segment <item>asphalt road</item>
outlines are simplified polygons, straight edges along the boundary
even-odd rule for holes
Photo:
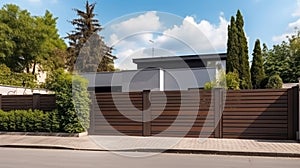
[[[194,154],[159,154],[143,158],[136,158],[123,156],[108,152],[93,152],[81,151],[59,150],[29,149],[0,148],[0,168],[121,168],[150,168],[158,167],[163,168],[167,167],[178,168],[187,168],[196,167],[213,168],[217,167],[224,168],[251,168],[255,167],[272,168],[300,168],[300,159],[290,158],[253,157],[231,156],[202,155]]]

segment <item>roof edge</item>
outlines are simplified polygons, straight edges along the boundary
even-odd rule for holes
[[[209,54],[202,54],[186,55],[170,56],[158,57],[140,58],[132,59],[133,63],[149,62],[166,61],[174,61],[179,60],[179,58],[184,60],[188,60],[203,59],[210,60],[208,59],[213,59],[217,57],[220,57],[222,61],[223,60],[227,58],[227,53],[213,53]]]

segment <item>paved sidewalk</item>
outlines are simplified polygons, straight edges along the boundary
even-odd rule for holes
[[[64,149],[83,150],[106,151],[145,151],[189,153],[221,154],[238,155],[272,156],[291,157],[300,157],[300,144],[295,141],[279,141],[257,140],[227,139],[217,139],[211,138],[207,139],[191,138],[178,138],[156,137],[139,137],[117,136],[94,136],[72,137],[39,136],[11,135],[0,135],[0,147],[20,147],[43,148],[57,148]]]

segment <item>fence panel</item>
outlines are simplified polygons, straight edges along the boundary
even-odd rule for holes
[[[141,92],[121,93],[114,92],[110,93],[95,93],[96,101],[93,108],[94,110],[92,113],[93,121],[91,124],[92,128],[90,132],[91,135],[118,135],[122,134],[129,135],[142,135],[142,96]]]
[[[240,138],[263,139],[288,139],[288,95],[286,89],[280,89],[278,90],[252,90],[232,91],[228,91],[226,97],[225,108],[223,114],[223,138]]]
[[[31,95],[21,95],[23,96],[17,95],[3,95],[2,98],[2,105],[1,109],[5,111],[16,110],[21,109],[25,109],[25,110],[34,108],[33,107],[33,96]]]
[[[151,91],[124,93],[96,93],[91,120],[91,125],[90,134],[95,135],[102,134],[116,135],[120,134],[146,136],[204,137],[227,138],[273,139],[295,139],[296,135],[298,120],[297,122],[299,106],[298,100],[299,92],[297,87],[292,89],[273,89],[230,91],[224,92],[224,89],[216,89],[212,91],[195,90],[187,91]]]
[[[55,95],[46,95],[35,94],[31,95],[1,95],[0,104],[1,104],[0,109],[4,111],[18,110],[22,110],[37,109],[44,111],[50,111],[55,109],[56,107],[56,102],[55,104],[56,99]]]
[[[44,111],[51,111],[55,109],[56,109],[56,97],[55,95],[51,95],[41,94],[39,97],[40,101],[39,99],[40,103],[39,101],[39,109],[43,110]]]
[[[151,106],[151,112],[152,116],[151,127],[152,128],[151,133],[154,136],[161,136],[200,137],[207,137],[214,136],[214,105],[212,99],[212,93],[209,91],[168,91],[164,92],[151,92],[150,96]]]

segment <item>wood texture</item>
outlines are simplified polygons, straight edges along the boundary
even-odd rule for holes
[[[51,111],[55,109],[56,109],[56,99],[55,95],[47,95],[39,94],[36,94],[32,95],[2,95],[2,99],[0,99],[1,109],[5,111],[18,110],[38,109],[44,111]]]
[[[298,100],[299,92],[297,87],[292,89],[269,89],[253,90],[227,91],[220,89],[216,89],[212,91],[195,90],[187,91],[164,91],[120,93],[97,93],[96,96],[99,109],[92,113],[94,118],[95,126],[93,134],[121,134],[131,135],[148,136],[195,137],[235,138],[274,139],[295,139],[294,135],[297,130],[296,126],[299,121],[295,120],[299,106]]]
[[[89,134],[94,135],[120,135],[143,136],[143,121],[142,123],[143,117],[143,97],[142,92],[118,93],[111,92],[113,93],[96,93],[94,96],[95,100],[92,109],[95,110],[89,114],[93,115],[90,117],[93,118],[93,122],[90,127],[94,127],[89,129]]]
[[[266,139],[288,139],[287,135],[288,129],[288,94],[286,89],[280,89],[278,90],[256,90],[228,91],[226,96],[225,107],[223,114],[223,138],[245,138]]]

